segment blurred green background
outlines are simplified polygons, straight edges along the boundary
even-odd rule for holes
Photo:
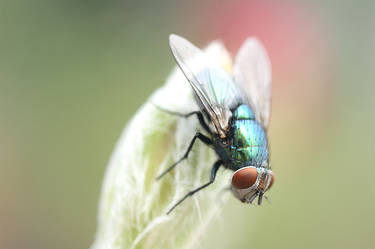
[[[374,150],[375,100],[375,60],[375,1],[244,1],[137,1],[115,0],[106,1],[60,0],[0,0],[0,248],[8,249],[19,248],[89,248],[95,235],[97,206],[106,165],[112,150],[125,124],[153,91],[162,85],[174,65],[168,46],[167,38],[170,33],[180,34],[202,47],[214,39],[222,39],[234,55],[246,36],[254,35],[260,38],[269,52],[273,68],[273,110],[270,130],[271,158],[276,177],[270,196],[272,205],[266,203],[261,207],[246,207],[231,197],[221,213],[198,242],[199,248],[373,248],[375,241],[375,180]]]

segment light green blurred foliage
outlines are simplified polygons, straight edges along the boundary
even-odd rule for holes
[[[202,37],[214,39],[212,30],[205,28],[205,19],[192,18],[197,12],[202,15],[215,12],[220,3],[212,0],[203,5],[201,1],[159,1],[155,5],[145,1],[92,1],[2,0],[0,4],[0,239],[0,248],[89,248],[95,235],[97,207],[105,167],[115,143],[124,125],[154,90],[162,85],[174,63],[168,50],[167,35],[175,31],[204,46]],[[373,248],[375,197],[373,146],[375,118],[374,111],[375,73],[374,36],[373,28],[375,7],[373,1],[303,1],[316,16],[323,34],[319,39],[327,46],[325,66],[315,75],[328,75],[315,96],[305,89],[314,89],[313,75],[303,75],[297,83],[274,77],[274,86],[270,135],[272,164],[276,175],[276,180],[270,195],[272,204],[265,203],[262,207],[248,207],[231,198],[219,217],[208,228],[200,243],[203,248]]]

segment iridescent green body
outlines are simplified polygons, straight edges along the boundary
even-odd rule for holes
[[[256,119],[253,112],[248,105],[243,104],[234,109],[231,127],[232,133],[232,138],[229,146],[224,149],[225,153],[225,158],[228,160],[227,167],[236,170],[242,167],[249,166],[262,167],[262,165],[268,165],[268,153],[267,138],[263,128]],[[224,156],[223,151],[218,155]]]
[[[237,168],[240,168],[244,166],[253,166],[260,167],[263,163],[268,161],[268,151],[267,140],[266,135],[263,128],[255,118],[253,111],[246,105],[241,105],[233,112],[233,121],[232,125],[233,133],[233,141],[231,145],[230,152],[232,160],[233,166]]]

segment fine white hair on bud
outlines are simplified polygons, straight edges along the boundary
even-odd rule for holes
[[[171,214],[165,215],[168,210],[189,191],[195,189],[208,181],[211,168],[217,157],[212,149],[200,142],[195,143],[190,156],[158,181],[154,179],[164,170],[183,156],[197,130],[204,132],[195,116],[183,118],[169,114],[155,107],[154,104],[169,110],[182,113],[198,110],[189,84],[180,70],[176,67],[163,87],[156,91],[138,111],[126,127],[119,140],[112,155],[105,174],[99,206],[98,225],[96,237],[91,249],[122,249],[191,248],[195,246],[206,225],[217,213],[220,207],[219,201],[221,191],[227,187],[232,172],[221,168],[214,183],[183,202]],[[231,71],[232,63],[230,57],[222,44],[218,42],[212,42],[204,52],[226,70]]]

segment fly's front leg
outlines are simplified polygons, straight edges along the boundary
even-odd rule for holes
[[[181,113],[172,111],[165,109],[164,108],[157,105],[153,104],[154,106],[162,111],[163,111],[169,114],[185,118],[187,118],[193,115],[197,115],[197,117],[201,125],[204,129],[206,131],[210,134],[212,134],[212,133],[209,128],[209,127],[205,121],[203,115],[200,111],[196,111],[190,112],[186,114]]]
[[[217,172],[219,168],[223,163],[221,160],[219,160],[215,162],[211,170],[210,181],[201,186],[189,192],[181,199],[168,210],[167,214],[169,214],[180,204],[186,199],[190,196],[194,195],[196,193],[201,190],[205,188],[214,182],[216,175]]]
[[[212,141],[209,138],[202,134],[198,132],[194,137],[190,143],[187,150],[182,158],[181,158],[176,162],[173,164],[163,172],[155,179],[158,180],[175,167],[181,162],[188,157],[189,154],[197,138],[198,139],[199,139],[204,143],[209,146],[210,145],[212,145]]]

